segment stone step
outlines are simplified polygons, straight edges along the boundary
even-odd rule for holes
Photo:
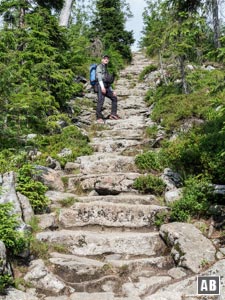
[[[83,292],[76,292],[68,296],[56,296],[52,297],[50,296],[45,298],[45,300],[140,300],[142,299],[136,296],[122,297],[123,298],[114,296],[114,294],[110,292],[91,293]]]
[[[110,116],[111,110],[111,106],[108,107],[106,106],[103,111],[103,115],[105,119],[105,122],[102,129],[100,130],[103,132],[112,129],[126,130],[131,129],[139,129],[143,130],[146,126],[146,121],[148,121],[149,111],[150,110],[143,106],[138,108],[134,104],[134,106],[133,110],[131,107],[123,108],[123,106],[119,107],[118,108],[118,115],[122,118],[118,120],[112,120],[108,119],[109,114]],[[126,102],[125,105],[126,107]],[[129,112],[130,109],[130,114]]]
[[[136,78],[132,78],[131,80],[126,80],[128,79],[124,77],[120,77],[115,83],[116,89],[116,91],[127,89],[128,89],[134,88],[134,84],[136,89],[137,86],[136,81]]]
[[[96,259],[92,259],[80,256],[74,255],[64,254],[55,252],[50,254],[49,262],[51,263],[51,268],[54,273],[55,274],[60,277],[67,282],[79,283],[83,282],[87,283],[100,278],[104,279],[105,276],[111,276],[126,270],[127,275],[137,279],[144,271],[149,273],[155,274],[156,270],[160,273],[162,271],[170,269],[173,265],[173,262],[171,256],[163,256],[138,259],[127,260],[123,259],[113,260],[106,258],[102,261]],[[108,255],[112,257],[117,255]]]
[[[76,159],[76,164],[77,162],[80,166],[80,172],[83,174],[91,174],[104,173],[109,172],[109,173],[133,171],[133,172],[137,171],[137,167],[135,165],[135,158],[130,156],[123,156],[118,154],[112,153],[96,153],[91,155],[85,156],[81,156]]]
[[[119,91],[117,91],[117,94],[118,98],[121,97],[125,97],[134,96],[134,95],[138,97],[143,97],[147,94],[146,93],[147,90],[138,89],[138,88],[136,89],[123,89]]]
[[[96,136],[104,138],[109,137],[113,139],[121,139],[121,140],[125,139],[129,139],[142,140],[144,134],[142,129],[137,129],[133,128],[129,129],[121,129],[113,128],[113,126],[108,130],[100,131],[96,132]]]
[[[146,195],[132,194],[126,193],[128,194],[111,195],[97,196],[99,195],[91,196],[92,195],[84,196],[80,196],[73,193],[61,192],[52,190],[48,190],[45,194],[50,200],[51,201],[50,206],[52,208],[62,207],[64,202],[65,204],[69,198],[70,199],[81,203],[96,202],[101,203],[99,202],[112,203],[123,203],[141,205],[159,204],[157,199],[156,196],[152,195]]]
[[[119,203],[141,205],[159,204],[158,200],[157,200],[156,196],[152,195],[148,195],[132,194],[127,193],[127,194],[112,195],[98,196],[76,196],[77,201],[82,203],[85,202],[96,202],[101,203],[99,202],[112,203]],[[46,193],[50,193],[50,191]]]
[[[135,108],[139,109],[141,107],[147,109],[146,103],[144,99],[144,97],[139,97],[137,98],[136,96],[132,95],[124,99],[119,100],[119,106],[118,108],[122,107],[125,108]]]
[[[109,255],[109,257],[106,257],[105,260],[107,262],[114,267],[121,268],[125,266],[128,270],[130,274],[134,272],[137,277],[144,272],[148,271],[152,271],[152,275],[156,273],[156,269],[159,272],[160,269],[164,270],[164,269],[168,270],[174,266],[174,262],[171,255],[165,256],[150,257],[135,259],[113,259],[113,256],[116,256],[114,255]]]
[[[139,66],[135,65],[131,65],[129,66],[125,69],[120,72],[120,76],[123,77],[127,77],[129,75],[133,75],[138,77],[136,78],[138,78],[140,74],[144,69],[146,67],[150,65],[147,61],[146,64],[142,64],[142,65],[140,64]]]
[[[133,57],[133,59],[130,65],[131,66],[127,66],[129,67],[123,70],[124,71],[129,68],[138,66],[138,68],[140,68],[144,69],[145,67],[150,65],[151,64],[153,63],[148,59],[142,56],[136,56],[138,57]]]
[[[138,140],[134,139],[128,139],[116,138],[107,137],[103,138],[93,138],[90,143],[90,144],[94,150],[95,151],[101,153],[118,153],[122,154],[124,151],[133,149],[133,151],[139,148],[147,143],[147,140],[143,141],[140,141],[140,137]]]
[[[125,91],[127,89],[134,91],[135,90],[143,90],[148,91],[148,85],[144,82],[137,83],[137,82],[136,78],[133,78],[132,81],[128,81],[126,78],[122,77],[115,83],[117,93],[118,91],[120,92]],[[144,97],[140,97],[140,100],[144,99]]]
[[[112,127],[113,127],[114,130],[120,130],[127,129],[125,130],[132,129],[136,129],[134,130],[141,129],[141,130],[145,129],[146,125],[146,120],[144,116],[141,116],[136,115],[132,116],[129,116],[128,118],[117,120],[107,120],[107,124]]]
[[[138,115],[142,115],[142,116],[149,113],[149,109],[144,105],[143,104],[136,101],[136,103],[130,103],[125,100],[122,100],[118,109],[118,112],[121,112],[120,115],[125,109],[127,114],[130,109],[132,113],[135,111],[136,111],[136,116]],[[131,117],[132,115],[132,114],[130,115]],[[129,115],[127,116],[129,117]],[[135,114],[134,115],[135,117]]]
[[[106,275],[107,268],[106,265],[107,263],[94,259],[72,255],[54,252],[50,254],[49,260],[52,265],[53,270],[56,275],[60,277],[65,281],[74,283],[78,282],[94,280]]]
[[[118,108],[118,115],[121,110],[121,112],[125,109],[129,109],[133,108],[137,109],[137,113],[138,114],[129,116],[125,119],[114,120],[106,119],[106,124],[104,125],[109,125],[108,127],[110,127],[110,124],[113,125],[119,124],[124,126],[127,124],[134,124],[132,125],[136,128],[138,128],[138,126],[143,124],[146,120],[146,118],[143,114],[139,114],[138,111],[139,107],[141,111],[146,111],[147,109],[141,100],[140,106],[137,101],[137,99],[135,104],[135,102],[136,96],[132,96],[132,101],[130,105],[129,104],[125,99],[121,99],[123,100],[119,101]],[[104,106],[103,113],[105,116],[106,118],[110,113],[111,107],[111,103],[107,103],[107,101]],[[106,126],[102,129],[106,130],[105,129],[107,130],[107,126]],[[110,111],[106,112],[104,112],[108,110]]]
[[[145,233],[141,232],[110,232],[77,230],[79,231],[71,230],[67,230],[63,229],[58,231],[45,231],[36,234],[36,238],[40,241],[54,245],[63,245],[67,250],[71,254],[85,256],[91,256],[111,254],[120,254],[130,256],[159,256],[165,253],[167,248],[165,244],[157,232],[149,232]]]
[[[77,175],[69,175],[63,176],[67,182],[67,192],[78,194],[82,192],[87,193],[92,191],[96,191],[100,195],[117,195],[121,193],[138,193],[133,187],[134,180],[142,174],[134,172],[130,172],[124,173],[117,172],[115,173],[101,173],[86,175],[79,174]]]
[[[120,107],[118,110],[118,114],[120,117],[120,118],[125,120],[133,116],[137,116],[135,115],[140,114],[144,116],[145,117],[144,121],[146,122],[149,121],[149,117],[150,113],[148,108],[140,107],[139,108],[135,107],[134,108],[130,107]],[[132,125],[135,127],[135,124]],[[146,126],[146,124],[144,125]]]
[[[119,105],[121,101],[128,98],[132,97],[135,95],[136,99],[138,99],[138,103],[140,101],[144,101],[146,94],[148,90],[149,89],[147,83],[145,86],[142,84],[136,85],[135,88],[131,89],[130,90],[130,86],[125,84],[121,82],[122,83],[116,84],[115,88],[117,95],[120,95],[120,97],[118,97]],[[129,96],[123,97],[123,95],[127,95]]]
[[[146,121],[148,121],[149,112],[148,109],[144,108],[142,109],[141,107],[140,109],[132,108],[126,109],[128,108],[120,108],[118,111],[118,115],[122,118],[120,119],[125,119],[130,117],[132,116],[136,116],[137,114],[141,114],[146,116]],[[134,126],[135,128],[135,123]]]
[[[75,203],[72,207],[68,208],[61,209],[59,215],[59,219],[60,225],[64,228],[69,228],[80,227],[90,225],[96,225],[108,227],[118,227],[139,228],[146,227],[150,228],[155,226],[155,222],[159,213],[168,213],[168,208],[164,206],[152,205],[138,205],[114,203],[94,202],[88,203]]]
[[[146,293],[151,294],[158,290],[157,289],[170,283],[171,283],[172,279],[170,276],[166,275],[156,275],[158,276],[142,277],[138,278],[138,281],[132,282],[127,282],[123,284],[122,289],[123,293],[127,296],[134,295],[140,297],[142,297],[146,295]]]
[[[177,300],[225,300],[225,295],[224,291],[225,287],[224,277],[225,273],[225,260],[221,259],[214,264],[207,268],[203,272],[193,275],[195,276],[190,276],[182,278],[178,281],[173,282],[165,286],[161,287],[152,295],[149,293],[145,295],[146,296],[141,299],[148,300]],[[206,295],[197,295],[196,291],[197,287],[197,280],[199,275],[202,276],[220,276],[221,280],[220,283],[220,296],[211,294]]]

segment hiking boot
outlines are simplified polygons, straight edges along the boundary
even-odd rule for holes
[[[121,118],[117,115],[111,115],[110,114],[109,119],[114,120],[119,120]]]
[[[103,119],[102,118],[98,118],[100,119],[97,119],[97,123],[100,124],[104,124],[105,123]]]

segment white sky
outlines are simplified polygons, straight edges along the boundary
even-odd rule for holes
[[[133,15],[133,17],[128,20],[126,25],[126,29],[130,31],[131,30],[133,30],[134,34],[135,42],[133,46],[132,45],[132,50],[134,51],[138,49],[138,41],[139,41],[141,36],[141,32],[143,29],[143,19],[142,14],[144,10],[144,9],[147,5],[146,6],[145,0],[127,0],[126,2],[130,5],[130,9]]]

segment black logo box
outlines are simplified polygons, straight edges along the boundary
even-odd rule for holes
[[[198,276],[197,279],[197,294],[200,295],[220,295],[220,284],[221,284],[220,280],[220,276]]]

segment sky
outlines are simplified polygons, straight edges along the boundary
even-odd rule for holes
[[[147,5],[146,6],[145,0],[128,0],[126,1],[130,6],[130,8],[133,15],[133,17],[128,20],[126,25],[126,29],[130,31],[131,30],[133,30],[134,33],[135,43],[132,47],[132,51],[134,51],[138,50],[138,41],[139,41],[141,36],[141,32],[143,29],[143,19],[142,14],[144,10],[144,9]]]

